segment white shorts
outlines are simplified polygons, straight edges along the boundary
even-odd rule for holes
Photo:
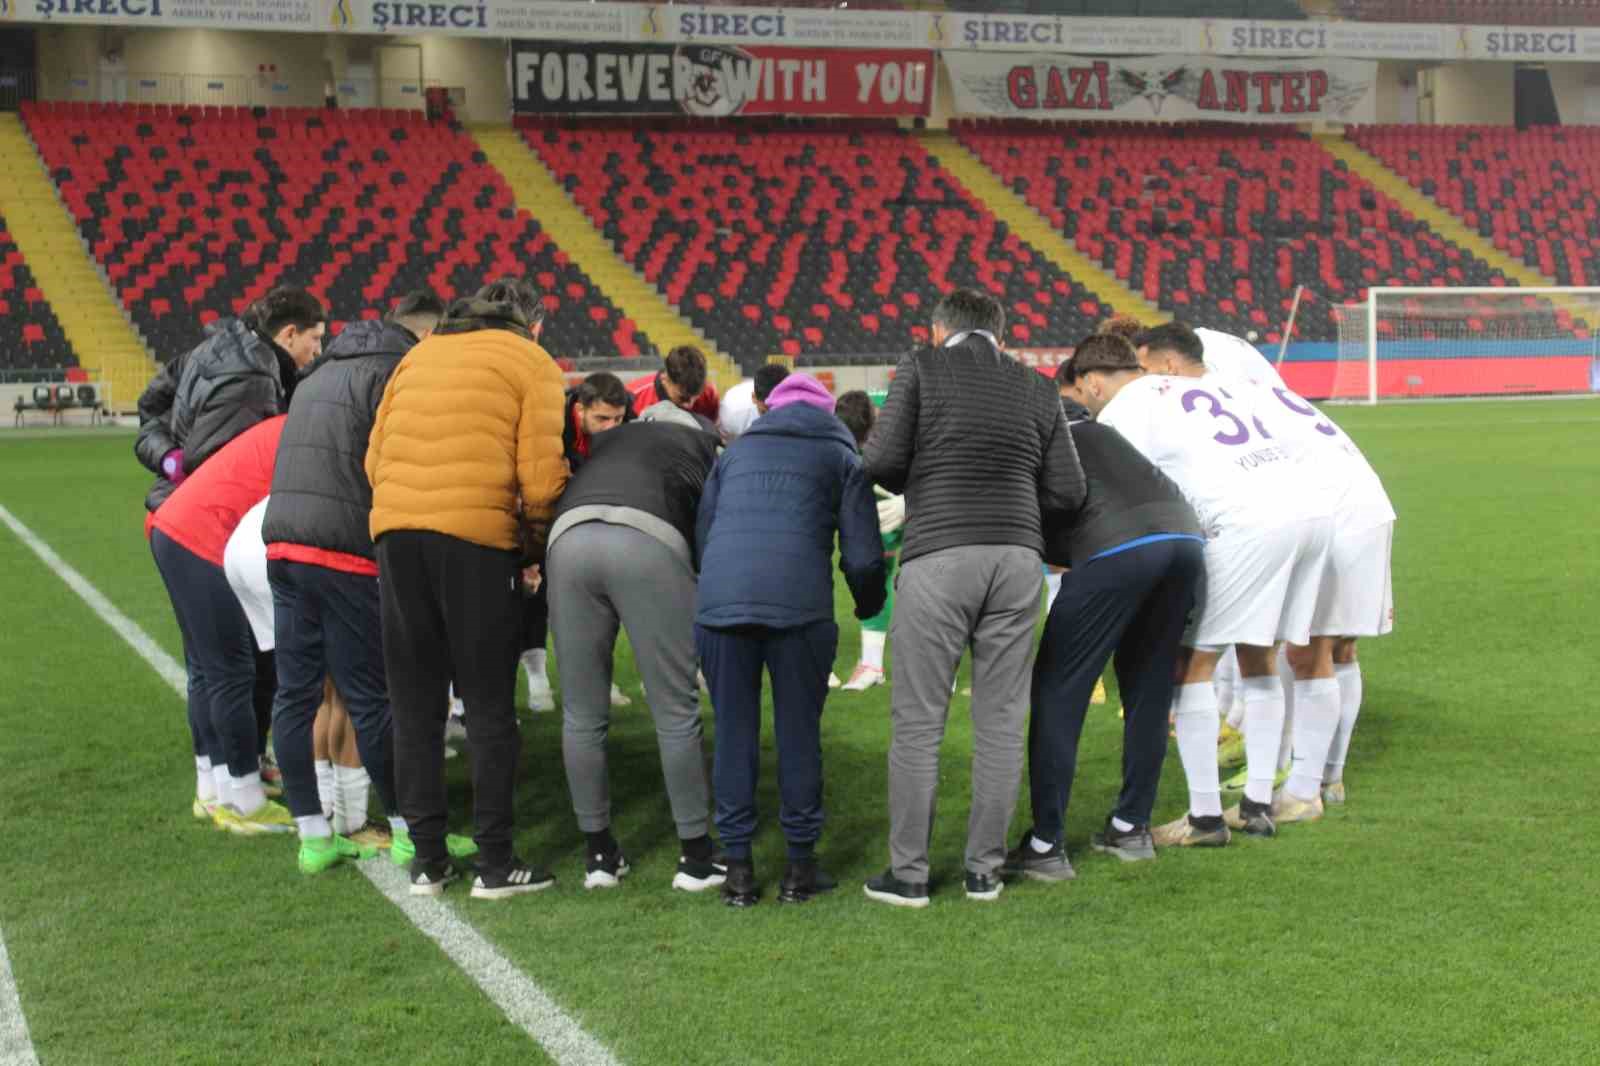
[[[267,557],[262,531],[269,496],[247,511],[225,547],[224,568],[227,580],[246,615],[260,651],[271,651],[275,648],[273,600],[267,572]]]
[[[1308,641],[1330,547],[1332,518],[1321,518],[1281,526],[1227,532],[1205,543],[1205,573],[1196,609],[1184,637],[1184,646],[1215,651],[1236,644],[1267,647],[1283,639],[1302,644]]]
[[[1388,634],[1393,628],[1393,604],[1391,566],[1393,521],[1349,533],[1336,528],[1312,626],[1313,636],[1366,637]]]

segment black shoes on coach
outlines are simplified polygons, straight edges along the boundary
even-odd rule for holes
[[[815,861],[790,861],[780,886],[778,898],[780,903],[802,903],[837,887],[837,880],[825,871],[819,869]]]

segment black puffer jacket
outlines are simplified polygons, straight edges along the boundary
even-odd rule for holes
[[[157,476],[146,497],[146,510],[155,512],[175,488],[162,471],[162,460],[179,445],[172,432],[171,421],[175,397],[186,359],[185,354],[173,357],[159,369],[138,400],[139,429],[135,444],[135,453],[141,464]]]
[[[1004,354],[984,336],[972,334],[956,346],[920,349],[900,360],[884,406],[863,452],[870,477],[887,490],[907,496],[902,562],[936,551],[963,545],[1016,545],[1043,552],[1042,513],[1056,516],[1074,513],[1085,499],[1085,478],[1053,383]]]
[[[594,436],[589,457],[572,476],[557,504],[551,536],[551,544],[584,521],[601,521],[636,528],[680,552],[686,565],[693,566],[697,510],[707,477],[716,459],[719,439],[715,434],[667,422],[635,421]]]
[[[171,435],[184,450],[184,469],[191,473],[236,436],[260,422],[285,412],[295,382],[296,368],[286,353],[238,319],[224,319],[208,327],[207,338],[187,355],[173,404]]]
[[[1072,515],[1045,516],[1045,562],[1055,565],[1079,567],[1097,554],[1142,537],[1160,534],[1185,534],[1200,537],[1200,522],[1177,486],[1114,428],[1089,421],[1072,421],[1070,429],[1087,482],[1087,494],[1083,506]]]
[[[281,439],[262,533],[266,544],[291,544],[373,560],[374,550],[368,526],[373,496],[364,465],[375,416],[388,381],[405,354],[419,341],[409,330],[390,322],[362,321],[349,324],[328,346],[312,371],[298,384]]]

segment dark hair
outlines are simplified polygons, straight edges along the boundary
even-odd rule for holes
[[[753,378],[754,384],[753,392],[756,400],[764,402],[775,388],[790,374],[790,369],[782,363],[766,363],[757,368]]]
[[[601,371],[588,375],[575,391],[575,402],[586,408],[598,403],[627,409],[630,398],[625,385],[615,374]]]
[[[861,390],[852,390],[838,395],[835,405],[835,416],[850,430],[860,448],[864,444],[876,420],[876,410],[868,394]]]
[[[1136,348],[1147,348],[1152,352],[1172,351],[1194,364],[1203,364],[1204,344],[1192,328],[1183,322],[1174,321],[1142,332],[1132,340]]]
[[[474,295],[473,300],[490,303],[508,305],[529,328],[536,326],[545,318],[545,309],[541,294],[531,282],[515,276],[504,276],[481,287]]]
[[[1071,386],[1075,384],[1078,377],[1078,373],[1075,363],[1076,349],[1074,355],[1057,366],[1055,378],[1058,388]]]
[[[1138,336],[1145,331],[1144,325],[1137,319],[1130,315],[1117,315],[1103,321],[1097,328],[1096,333],[1119,336],[1131,342]]]
[[[680,346],[670,350],[664,361],[664,370],[668,378],[691,398],[698,395],[704,389],[707,373],[707,365],[705,357],[698,348],[691,346]]]
[[[1071,361],[1075,380],[1097,371],[1112,373],[1126,371],[1137,371],[1141,369],[1134,346],[1124,338],[1109,334],[1094,334],[1076,347]]]
[[[973,330],[985,330],[1002,339],[1005,325],[1005,311],[997,300],[971,289],[956,289],[943,296],[933,308],[931,321],[934,325],[943,327],[951,333]]]
[[[410,291],[404,295],[395,303],[388,316],[390,321],[397,322],[413,319],[430,319],[434,326],[443,315],[445,310],[444,302],[430,289],[423,288]]]
[[[284,286],[273,289],[249,308],[242,317],[244,321],[268,338],[273,338],[287,326],[293,326],[299,329],[309,329],[326,321],[326,314],[320,302],[304,289]]]

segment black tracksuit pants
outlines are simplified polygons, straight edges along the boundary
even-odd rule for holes
[[[518,553],[482,547],[444,534],[424,531],[393,531],[376,541],[381,586],[383,642],[394,723],[397,791],[400,809],[408,824],[419,862],[437,862],[446,859],[447,799],[444,776],[444,738],[451,680],[467,709],[465,720],[472,757],[476,838],[483,866],[500,869],[513,857],[514,785],[521,753],[521,735],[515,712],[514,695],[523,607]]]
[[[1109,658],[1113,660],[1124,709],[1123,784],[1113,814],[1136,826],[1149,826],[1167,743],[1168,718],[1174,687],[1174,668],[1187,617],[1193,607],[1204,568],[1202,543],[1186,539],[1152,542],[1097,558],[1064,574],[1060,591],[1049,614],[1034,667],[1028,749],[1034,836],[1051,843],[1061,839],[1076,766],[1077,747],[1093,690]]]

